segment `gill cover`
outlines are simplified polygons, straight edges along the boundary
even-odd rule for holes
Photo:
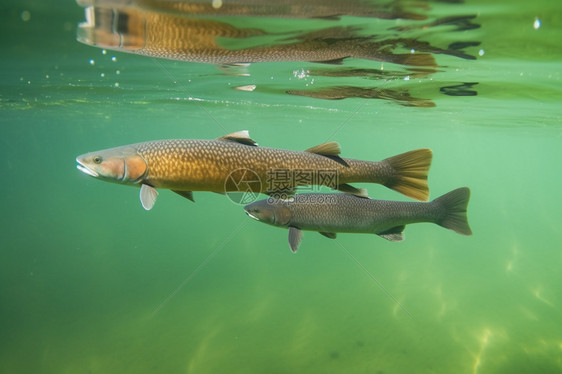
[[[276,226],[288,226],[291,216],[290,210],[282,200],[277,200],[265,199],[267,200],[262,200],[246,205],[244,209],[248,215],[252,218],[264,223]]]
[[[133,147],[126,146],[88,153],[77,157],[76,160],[78,164],[77,168],[84,173],[97,178],[116,183],[131,184],[135,184],[140,181],[147,171],[148,166],[146,162],[136,151]]]

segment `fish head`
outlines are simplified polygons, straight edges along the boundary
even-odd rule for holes
[[[79,0],[85,7],[85,13],[86,21],[79,24],[77,31],[77,40],[88,45],[122,51],[135,51],[144,47],[145,43],[145,12],[134,9],[132,7],[120,9],[102,6],[92,6],[96,4],[87,4],[91,2],[97,3],[99,1],[85,0]]]
[[[131,146],[123,146],[84,154],[76,157],[77,169],[90,176],[110,182],[125,184],[135,184],[139,183],[148,170],[148,166],[143,157],[139,155],[135,148]]]
[[[244,207],[245,212],[252,218],[264,223],[276,226],[288,226],[291,216],[291,212],[284,200],[272,199],[262,200],[249,204]]]

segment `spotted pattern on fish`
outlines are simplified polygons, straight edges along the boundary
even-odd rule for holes
[[[381,232],[393,227],[418,222],[435,222],[442,213],[441,207],[435,204],[419,202],[403,202],[367,199],[345,194],[297,194],[292,201],[282,203],[291,211],[291,219],[289,224],[304,230],[310,230],[328,232],[370,233]]]
[[[376,234],[390,241],[400,241],[404,239],[403,231],[408,224],[424,222],[433,223],[463,235],[472,235],[467,216],[467,208],[470,197],[470,188],[462,187],[441,196],[430,202],[407,202],[376,200],[338,193],[334,194],[296,194],[290,199],[271,199],[261,200],[247,205],[243,208],[250,217],[267,224],[279,227],[289,228],[289,246],[293,252],[297,252],[303,235],[301,230],[316,231],[329,238],[334,239],[338,233],[369,233]]]
[[[212,191],[222,193],[233,191],[246,191],[271,193],[276,192],[292,192],[297,186],[312,185],[323,185],[360,196],[366,196],[365,190],[355,188],[347,183],[359,182],[378,183],[418,200],[427,200],[429,195],[427,176],[432,158],[431,149],[421,149],[407,152],[376,162],[339,158],[340,146],[335,141],[313,147],[305,151],[295,151],[258,147],[245,130],[211,140],[185,139],[150,141],[87,153],[77,157],[78,169],[91,176],[115,183],[145,186],[143,196],[154,196],[158,193],[146,187],[171,189],[192,200],[191,191]]]
[[[390,62],[414,66],[437,66],[434,58],[428,53],[414,53],[396,54],[388,52],[388,45],[385,41],[364,40],[353,34],[345,27],[333,27],[293,36],[294,42],[274,44],[270,43],[243,48],[229,47],[226,38],[236,39],[267,35],[264,30],[249,28],[238,28],[223,22],[207,19],[197,19],[189,17],[180,17],[169,14],[129,8],[115,9],[93,7],[87,9],[88,17],[93,22],[81,24],[78,33],[78,40],[89,45],[148,56],[178,60],[218,64],[287,61],[339,62],[348,57]]]
[[[148,173],[143,181],[153,186],[172,189],[197,191],[204,190],[224,192],[225,181],[230,173],[238,169],[247,169],[257,173],[262,183],[262,192],[266,192],[268,172],[271,176],[271,170],[287,169],[292,170],[337,170],[339,184],[355,182],[387,183],[395,173],[388,163],[363,161],[350,159],[342,159],[348,166],[343,165],[331,158],[313,153],[252,146],[219,140],[178,139],[147,142],[133,145],[148,164]]]

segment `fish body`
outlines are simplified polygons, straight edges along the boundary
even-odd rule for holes
[[[77,0],[78,4],[83,7],[96,6],[100,7],[135,8],[145,9],[155,12],[164,12],[178,15],[231,16],[240,16],[294,18],[311,18],[331,20],[337,20],[341,16],[369,17],[385,19],[395,19],[399,18],[419,20],[426,19],[425,15],[415,13],[407,11],[399,4],[381,4],[360,0],[348,0],[344,2],[337,0],[309,0],[305,2],[298,0],[265,1],[261,0],[231,0],[223,2],[199,1],[157,0]]]
[[[136,8],[119,8],[89,7],[85,9],[87,21],[80,24],[77,33],[78,41],[93,46],[153,57],[185,61],[218,64],[226,64],[283,61],[300,61],[323,62],[338,64],[346,58],[357,58],[380,61],[384,61],[413,66],[436,66],[435,59],[428,53],[408,53],[396,54],[388,52],[388,45],[383,41],[366,40],[344,27],[331,27],[308,33],[288,34],[289,40],[276,40],[281,35],[275,35],[256,28],[239,28],[217,20],[179,16]],[[264,43],[254,37],[270,37],[269,41]]]
[[[183,139],[150,141],[84,154],[76,158],[78,169],[91,176],[116,183],[141,186],[141,200],[146,209],[153,206],[143,201],[143,191],[155,198],[155,188],[170,189],[192,200],[191,191],[209,191],[223,193],[250,189],[254,193],[294,192],[295,187],[305,185],[323,185],[359,195],[364,194],[364,190],[356,189],[346,183],[359,182],[378,183],[417,199],[426,200],[428,196],[427,175],[433,155],[429,149],[415,150],[377,162],[339,158],[340,148],[337,142],[330,142],[302,151],[296,151],[259,147],[249,136],[247,131],[241,131],[215,139]]]
[[[305,90],[287,90],[286,93],[293,95],[310,97],[328,100],[339,100],[354,97],[368,99],[375,99],[392,100],[404,106],[417,107],[435,107],[435,103],[428,99],[418,98],[412,96],[407,89],[387,89],[347,86],[336,86],[332,87],[325,87],[315,91]]]
[[[391,241],[400,241],[404,239],[403,232],[406,225],[416,223],[427,222],[436,224],[464,235],[472,235],[467,219],[467,207],[470,196],[470,190],[464,187],[452,191],[430,202],[404,202],[369,199],[348,194],[297,194],[289,199],[271,199],[262,200],[246,205],[244,209],[249,216],[259,221],[275,226],[289,228],[289,243],[293,252],[297,251],[302,235],[301,230],[316,231],[330,238],[336,238],[336,233],[372,233]]]

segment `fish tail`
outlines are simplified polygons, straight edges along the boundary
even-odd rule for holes
[[[388,181],[384,185],[389,188],[399,192],[407,196],[418,200],[425,201],[429,200],[429,188],[427,182],[428,174],[432,159],[432,151],[429,149],[419,149],[388,158],[384,160],[393,170],[393,174]]]
[[[454,190],[440,197],[433,200],[431,204],[435,204],[441,212],[435,223],[441,226],[452,230],[463,235],[472,235],[472,232],[469,226],[467,216],[467,207],[470,196],[470,189],[466,187],[462,187]]]

